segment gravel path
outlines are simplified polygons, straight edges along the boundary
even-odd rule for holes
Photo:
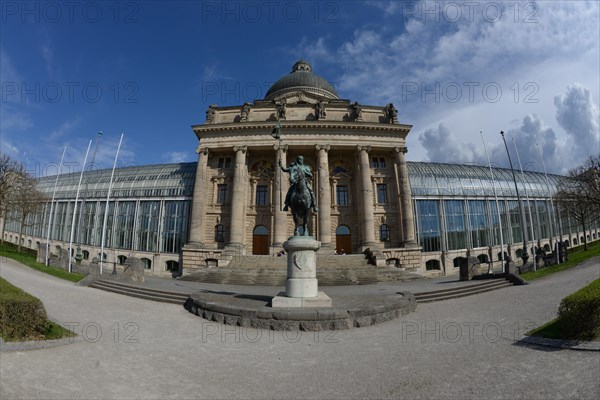
[[[516,286],[465,298],[418,305],[416,312],[400,319],[365,328],[317,333],[259,331],[249,328],[237,328],[204,321],[176,305],[152,302],[75,285],[24,267],[12,260],[2,259],[1,276],[43,300],[50,318],[64,325],[71,325],[78,336],[71,344],[28,351],[3,351],[0,355],[0,398],[42,398],[46,399],[119,398],[167,399],[172,398],[380,398],[516,399],[581,398],[600,398],[600,353],[525,346],[517,342],[524,332],[553,318],[561,299],[600,276],[599,260],[595,259],[569,271],[556,274],[526,286]]]

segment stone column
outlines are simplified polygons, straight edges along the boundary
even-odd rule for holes
[[[188,246],[201,248],[204,247],[205,242],[206,220],[206,207],[208,179],[207,173],[208,149],[199,147],[195,150],[198,154],[198,162],[195,180],[192,208],[192,214],[190,226],[190,238]]]
[[[227,246],[231,250],[235,250],[239,255],[243,251],[244,245],[245,213],[246,189],[246,181],[247,175],[246,160],[247,146],[234,146],[235,158],[235,167],[231,200],[230,241]]]
[[[323,248],[331,247],[331,190],[329,174],[328,152],[330,149],[330,145],[315,145],[318,152],[318,175],[319,179],[318,192],[318,206],[319,210],[318,214],[319,238]]]
[[[399,187],[399,195],[400,219],[403,235],[401,246],[404,247],[417,247],[418,243],[415,239],[414,217],[412,203],[412,194],[408,174],[408,170],[405,155],[407,151],[407,147],[395,147],[396,159]]]
[[[276,144],[274,148],[277,154],[275,162],[275,166],[276,170],[275,174],[273,207],[274,205],[274,218],[273,241],[273,246],[279,248],[287,238],[287,213],[282,210],[286,194],[289,187],[289,182],[278,164],[280,159],[283,165],[287,165],[286,153],[288,146]]]
[[[373,187],[371,179],[371,171],[368,154],[371,149],[370,146],[359,146],[357,148],[359,156],[360,183],[362,198],[362,205],[363,209],[361,225],[363,230],[362,235],[362,245],[363,249],[369,247],[373,250],[377,249],[377,244],[375,240],[374,227],[374,200]]]

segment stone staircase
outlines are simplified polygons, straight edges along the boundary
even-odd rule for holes
[[[415,293],[414,294],[418,303],[425,303],[463,297],[495,290],[506,287],[513,286],[513,283],[505,279],[493,279],[485,281],[479,281],[483,283],[474,284],[457,288],[439,290]]]
[[[287,257],[259,256],[234,257],[227,267],[209,268],[200,270],[179,278],[184,281],[239,285],[284,286],[287,278]],[[317,254],[317,277],[320,286],[332,286],[366,284],[395,281],[405,281],[422,278],[421,276],[393,267],[378,267],[369,264],[363,255],[323,255]]]
[[[173,292],[126,284],[119,282],[99,279],[93,282],[90,286],[91,287],[119,294],[155,301],[177,304],[181,305],[185,303],[189,296],[188,293]],[[424,303],[451,299],[473,295],[512,286],[514,284],[504,279],[490,279],[483,282],[455,288],[415,293],[414,293],[417,303]],[[194,291],[190,289],[190,293]]]
[[[146,288],[138,286],[130,285],[118,282],[99,279],[93,282],[90,286],[91,287],[111,292],[149,300],[178,304],[183,304],[189,296],[188,294]]]

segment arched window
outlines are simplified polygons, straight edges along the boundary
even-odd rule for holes
[[[98,256],[99,260],[106,261],[107,261],[107,254],[105,253],[101,253],[103,254],[98,253]]]
[[[464,259],[466,258],[462,257],[455,257],[453,261],[454,268],[459,268]]]
[[[397,258],[390,258],[386,260],[386,265],[390,267],[400,267],[400,260]]]
[[[502,252],[499,252],[497,255],[499,261],[501,261],[502,260]],[[504,260],[506,261],[508,257],[508,253],[505,251],[504,253],[503,251],[504,255]]]
[[[127,257],[123,255],[120,255],[116,258],[118,259],[118,263],[121,265],[125,264],[126,260],[127,262]]]
[[[578,244],[578,239],[576,238],[573,239],[573,244],[576,245]]]
[[[482,263],[489,263],[489,259],[488,255],[484,254],[481,254],[477,256],[477,257],[481,264]]]
[[[85,250],[83,250],[82,253],[83,254],[83,258],[84,260],[88,260],[89,258],[89,251]]]
[[[516,256],[520,258],[521,256],[522,258],[523,251],[520,247],[519,249],[517,249],[515,253],[516,253]]]
[[[545,244],[543,247],[546,252],[550,251],[551,249],[549,244]]]
[[[169,271],[174,272],[179,270],[179,263],[176,261],[172,260],[168,260],[167,262],[166,260],[165,267],[166,271]]]
[[[57,245],[58,246],[55,246],[56,255],[59,256],[61,256],[62,252],[62,248],[61,247]]]
[[[440,261],[438,260],[428,260],[426,263],[426,270],[430,271],[431,270],[440,270],[441,268]]]
[[[30,238],[28,241],[28,247],[31,248],[32,246],[32,241]]]
[[[571,246],[570,245],[570,244],[569,240],[565,240],[564,242],[564,246],[567,247]]]
[[[386,224],[381,224],[380,227],[380,241],[385,242],[390,241],[390,235],[389,226]]]
[[[152,261],[150,259],[146,258],[142,258],[141,260],[143,264],[145,269],[151,269]]]

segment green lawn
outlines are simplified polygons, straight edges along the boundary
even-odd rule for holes
[[[64,270],[50,266],[45,266],[44,264],[36,262],[36,254],[33,250],[22,248],[21,252],[17,252],[17,246],[11,243],[3,242],[0,248],[0,256],[10,258],[37,270],[57,277],[63,279],[74,282],[78,282],[86,276],[74,272],[70,273]]]
[[[32,340],[49,340],[58,339],[75,335],[73,332],[47,319],[46,312],[42,302],[37,298],[10,283],[4,279],[0,277],[0,336],[5,342]]]
[[[520,275],[520,277],[528,281],[538,279],[557,272],[569,269],[593,257],[600,256],[600,241],[596,241],[588,245],[588,250],[584,252],[583,246],[579,246],[573,253],[568,256],[569,260],[565,263],[542,268],[534,272],[527,272]]]
[[[527,333],[527,335],[537,336],[554,339],[573,340],[600,340],[600,279],[597,279],[576,292],[568,296],[562,300],[558,312],[559,316],[555,319]]]

